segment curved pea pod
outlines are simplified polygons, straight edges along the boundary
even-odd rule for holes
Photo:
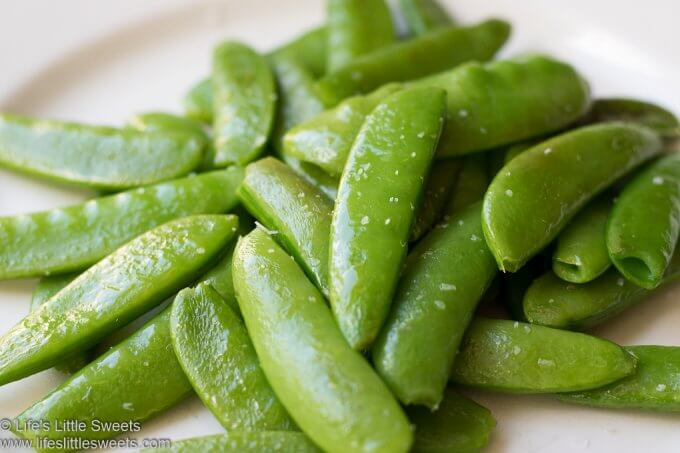
[[[238,220],[233,216],[204,215],[187,217],[164,224],[134,239],[86,271],[39,308],[28,315],[0,338],[0,384],[12,382],[57,364],[62,357],[84,350],[102,338],[155,306],[184,286],[197,278],[204,269],[217,259],[234,234]]]
[[[320,190],[329,198],[333,200],[336,198],[339,183],[339,179],[330,175],[315,165],[298,159],[283,152],[280,157],[285,163],[308,182]]]
[[[670,111],[658,105],[641,100],[621,98],[607,98],[603,99],[596,99],[583,122],[589,123],[613,121],[621,121],[638,123],[646,126],[654,130],[661,135],[667,137],[672,137],[680,134],[680,124],[677,117]]]
[[[616,123],[606,123],[577,129],[542,143],[524,152],[506,165],[491,183],[484,198],[483,215],[483,224],[486,240],[501,270],[515,272],[529,259],[551,242],[562,229],[585,204],[633,168],[661,151],[661,143],[656,134],[646,128],[632,124]]]
[[[322,449],[329,452],[407,452],[413,439],[410,426],[398,403],[359,352],[353,351],[346,343],[320,293],[306,277],[301,268],[263,230],[257,229],[238,242],[234,260],[234,282],[239,303],[245,322],[261,364],[269,383],[298,426]]]
[[[213,104],[214,96],[211,77],[207,77],[194,84],[183,98],[182,102],[185,114],[189,118],[206,123],[211,123],[213,120]]]
[[[478,203],[449,218],[446,224],[440,224],[419,243],[409,256],[398,286],[390,315],[372,349],[373,362],[377,372],[403,404],[422,404],[434,411],[441,401],[460,342],[478,303],[498,272],[493,257],[484,244],[480,219],[481,207]]]
[[[0,279],[33,277],[82,270],[103,258],[131,239],[167,221],[188,215],[222,213],[231,209],[238,203],[236,191],[243,178],[244,170],[236,167],[225,170],[208,173],[95,199],[67,207],[18,216],[0,217]]]
[[[553,393],[592,389],[611,383],[630,375],[635,371],[636,358],[616,344],[593,336],[512,321],[478,318],[471,323],[453,368],[452,380],[456,383],[511,393]]]
[[[440,28],[454,25],[453,19],[437,0],[400,0],[399,5],[407,24],[411,34],[418,36],[429,33]]]
[[[269,452],[292,453],[322,453],[304,434],[286,431],[232,431],[228,433],[187,439],[172,442],[172,446],[165,448],[145,449],[141,452],[168,453],[256,453]]]
[[[213,164],[216,168],[234,164],[243,165],[253,160],[262,152],[269,136],[274,119],[276,100],[276,89],[272,71],[266,59],[244,44],[233,42],[225,42],[214,50],[212,76],[214,95],[214,110],[215,158]]]
[[[559,394],[559,400],[567,402],[598,407],[621,409],[639,409],[668,412],[680,412],[680,348],[667,346],[631,346],[625,348],[637,358],[636,372],[632,375],[612,384],[601,388],[575,393]]]
[[[317,82],[317,87],[322,98],[327,105],[334,105],[347,97],[369,92],[389,82],[402,82],[416,79],[438,73],[469,61],[485,61],[491,59],[507,40],[510,33],[510,25],[504,21],[492,19],[470,27],[450,27],[408,40],[395,43],[359,57],[339,68],[328,73]]]
[[[330,302],[339,326],[351,346],[357,350],[370,345],[377,335],[388,313],[392,298],[407,250],[407,242],[415,216],[414,211],[421,195],[423,182],[429,169],[445,115],[445,94],[443,90],[416,88],[397,92],[384,100],[367,118],[352,148],[340,183],[331,225],[330,280]]]
[[[448,201],[445,211],[449,213],[454,213],[478,201],[482,200],[490,181],[488,173],[488,155],[483,153],[479,153],[464,157],[461,169],[458,176],[456,185],[451,196]]]

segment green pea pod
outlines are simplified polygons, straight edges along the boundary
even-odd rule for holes
[[[0,338],[0,385],[25,377],[59,363],[61,358],[84,350],[108,334],[144,313],[199,276],[202,270],[218,257],[237,229],[237,218],[232,216],[204,215],[183,218],[160,226],[131,241],[86,271],[39,308],[28,315]]]
[[[212,77],[214,89],[214,110],[215,156],[214,167],[221,167],[234,164],[243,165],[253,160],[262,152],[269,136],[273,124],[276,101],[276,92],[274,78],[267,60],[245,45],[237,42],[226,42],[214,49]]]
[[[567,402],[598,407],[621,409],[641,409],[668,412],[680,412],[680,348],[667,346],[632,346],[625,348],[638,359],[635,374],[602,388],[574,393],[559,394],[559,400]]]
[[[638,123],[647,126],[663,136],[670,137],[680,135],[680,124],[677,117],[673,113],[662,107],[652,103],[634,99],[620,98],[606,98],[595,100],[587,116],[585,117],[584,122],[589,123],[612,121],[621,121]]]
[[[595,200],[580,211],[558,236],[557,243],[552,259],[552,268],[555,274],[562,279],[574,283],[586,283],[593,280],[601,275],[610,267],[611,263],[607,249],[605,238],[606,225],[612,206],[611,196],[604,196]]]
[[[331,176],[319,168],[318,166],[301,161],[285,153],[281,155],[281,159],[299,175],[315,187],[322,191],[327,197],[333,200],[336,198],[338,188],[339,180]]]
[[[428,172],[444,119],[446,96],[445,91],[428,88],[416,88],[398,92],[386,98],[367,118],[352,148],[340,183],[331,226],[330,279],[330,302],[339,326],[351,346],[356,349],[368,347],[376,337],[386,317],[407,250],[407,242],[414,219],[414,212],[420,198],[424,178]]]
[[[485,193],[489,183],[489,177],[487,169],[488,155],[483,153],[479,153],[474,155],[466,156],[463,160],[462,165],[453,194],[449,199],[445,211],[449,213],[455,213],[472,204],[483,199]]]
[[[432,411],[426,408],[418,407],[407,408],[407,413],[411,422],[416,426],[415,433],[415,441],[411,453],[475,453],[481,451],[488,443],[491,433],[495,426],[496,422],[489,410],[454,391],[449,389],[445,391],[444,398],[436,411]]]
[[[222,213],[231,209],[239,202],[235,192],[243,177],[243,169],[234,167],[230,169],[208,173],[95,199],[67,207],[25,215],[0,217],[0,279],[33,277],[82,270],[103,258],[128,241],[150,229],[170,220],[188,215]]]
[[[262,367],[271,386],[298,426],[322,449],[331,453],[345,453],[369,451],[382,452],[406,452],[412,441],[412,433],[408,422],[397,402],[363,357],[347,345],[320,293],[306,277],[301,268],[264,231],[257,229],[238,242],[234,260],[234,285],[244,319]]]
[[[199,81],[191,87],[185,96],[182,102],[185,115],[192,119],[206,123],[212,123],[213,119],[213,102],[214,96],[211,78],[208,77]]]
[[[452,379],[456,383],[511,393],[556,393],[597,388],[631,375],[635,370],[636,359],[619,346],[609,341],[583,334],[527,324],[514,321],[477,318],[469,327],[454,366]]]
[[[186,175],[197,167],[202,159],[203,143],[190,135],[179,133],[142,132],[130,129],[119,129],[102,126],[95,126],[50,120],[37,120],[0,113],[0,166],[57,182],[106,190],[119,190],[144,185],[152,184]]]
[[[442,398],[460,342],[478,303],[498,272],[493,257],[484,243],[480,220],[481,204],[477,202],[438,226],[419,243],[409,256],[394,298],[393,308],[372,350],[374,366],[381,377],[403,404],[422,404],[433,410],[438,406]]]
[[[187,439],[172,442],[172,446],[165,448],[145,449],[141,452],[168,453],[257,453],[268,452],[291,453],[322,453],[303,433],[284,431],[233,431],[228,433]]]
[[[400,0],[399,5],[411,33],[416,36],[424,35],[438,29],[454,25],[453,19],[437,0]]]
[[[365,54],[389,44],[396,40],[390,11],[384,0],[327,0],[328,35],[327,50],[327,67],[330,72],[345,66],[361,55]]]
[[[484,198],[483,217],[484,234],[501,270],[515,272],[554,239],[562,229],[586,203],[632,169],[661,151],[661,143],[657,135],[648,129],[634,124],[614,123],[606,123],[577,129],[558,136],[527,150],[507,164],[491,183]]]
[[[469,61],[485,61],[491,59],[507,40],[510,33],[510,26],[507,22],[492,19],[470,27],[449,27],[409,40],[396,43],[354,59],[340,68],[328,73],[317,82],[319,94],[327,105],[335,105],[347,97],[369,92],[389,82],[402,82],[416,79],[438,73]]]

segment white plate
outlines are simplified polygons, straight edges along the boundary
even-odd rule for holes
[[[225,38],[240,38],[264,50],[323,20],[323,3],[319,0],[222,0],[99,0],[18,0],[0,2],[0,110],[40,116],[119,124],[135,112],[153,109],[179,110],[179,99],[192,83],[208,72],[212,45]],[[677,33],[680,4],[673,0],[649,0],[645,2],[574,0],[566,2],[491,0],[450,0],[451,8],[460,20],[468,22],[494,15],[511,20],[515,33],[504,54],[529,51],[547,51],[576,65],[590,80],[596,95],[628,95],[649,98],[680,112],[680,44]],[[636,452],[640,451],[671,452],[680,450],[678,417],[637,412],[596,410],[565,405],[545,397],[506,396],[470,391],[473,397],[491,409],[498,421],[488,452]],[[624,344],[680,344],[678,288],[666,290],[597,330],[598,334]],[[88,193],[61,188],[0,171],[0,216],[65,205],[83,199]],[[139,437],[167,437],[175,439],[221,432],[220,426],[195,397],[147,423]],[[49,371],[0,388],[0,417],[12,417],[51,390],[64,376]],[[0,331],[6,331],[25,314],[34,281],[0,282]]]

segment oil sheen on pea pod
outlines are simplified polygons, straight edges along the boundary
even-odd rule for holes
[[[165,311],[150,321],[133,335],[98,358],[68,379],[51,393],[18,416],[15,423],[22,429],[14,431],[17,435],[35,441],[43,437],[65,443],[63,448],[43,448],[38,451],[75,450],[74,438],[94,440],[111,438],[126,431],[135,431],[135,426],[179,402],[191,393],[191,386],[177,360],[170,344],[169,310]],[[85,425],[85,430],[63,427],[66,420],[81,420]],[[42,424],[25,424],[29,421],[42,420]]]
[[[621,98],[606,98],[604,99],[596,99],[593,104],[584,121],[588,123],[604,122],[609,121],[621,121],[638,123],[646,126],[654,130],[661,135],[668,137],[672,137],[680,135],[680,124],[677,117],[673,113],[661,106],[641,100]]]
[[[504,21],[492,19],[470,27],[450,27],[432,32],[412,39],[395,43],[358,57],[339,68],[329,72],[316,83],[320,94],[326,105],[335,105],[347,97],[369,92],[389,82],[400,82],[412,80],[438,73],[469,61],[485,61],[491,59],[507,40],[510,33],[510,25]]]
[[[0,279],[27,278],[83,270],[106,256],[131,239],[163,223],[179,217],[201,214],[216,214],[230,211],[238,202],[236,191],[243,178],[243,169],[235,167],[229,169],[202,174],[94,199],[72,206],[24,215],[0,217]]]
[[[453,368],[452,379],[455,383],[510,393],[554,393],[592,389],[614,382],[635,372],[636,358],[614,343],[593,336],[514,321],[477,318],[470,324]]]
[[[134,239],[83,273],[67,286],[0,337],[0,384],[11,382],[55,365],[64,357],[85,350],[110,333],[146,312],[200,276],[219,256],[233,236],[238,224],[236,216],[218,215],[204,215],[181,218],[162,225]]]
[[[373,362],[377,372],[402,403],[424,405],[435,411],[442,399],[455,357],[464,333],[472,317],[476,306],[498,272],[493,257],[484,243],[480,220],[481,204],[476,203],[439,225],[419,242],[409,256],[394,298],[392,309],[372,350]]]
[[[457,212],[470,205],[478,201],[482,200],[490,180],[488,172],[488,154],[484,153],[477,153],[463,158],[462,167],[459,173],[455,187],[445,209],[449,214]]]
[[[283,161],[299,175],[315,187],[322,191],[327,197],[333,200],[336,199],[339,182],[339,178],[330,175],[314,164],[302,161],[286,153],[282,153],[280,157]]]
[[[585,204],[631,170],[661,151],[661,142],[657,135],[649,129],[635,124],[615,123],[604,123],[573,130],[542,143],[524,152],[507,164],[492,181],[485,195],[482,215],[485,238],[501,270],[515,272],[552,241]]]
[[[255,159],[263,150],[272,128],[276,103],[276,88],[272,71],[266,58],[258,54],[248,46],[237,42],[225,42],[216,48],[213,55],[212,79],[214,94],[214,119],[213,126],[215,138],[215,154],[214,167],[221,167],[235,164],[243,165]]]
[[[647,289],[652,289],[661,284],[674,252],[680,231],[680,154],[675,152],[660,158],[643,169],[626,185],[614,204],[606,228],[606,245],[613,264],[627,279]]]
[[[302,270],[265,231],[257,229],[238,242],[234,260],[234,282],[238,301],[249,333],[267,379],[278,397],[298,426],[322,449],[331,453],[374,452],[407,452],[412,442],[412,432],[408,421],[398,403],[362,355],[348,346],[321,294],[307,278]]]
[[[381,102],[367,118],[352,148],[340,182],[331,224],[330,281],[330,302],[338,324],[350,345],[356,349],[368,348],[378,334],[388,312],[407,250],[407,243],[423,188],[423,181],[428,172],[444,120],[446,95],[442,89],[417,88],[397,92]]]
[[[156,183],[186,175],[197,167],[201,161],[203,153],[203,143],[190,135],[179,133],[142,132],[130,129],[120,129],[51,120],[36,120],[8,114],[0,114],[0,166],[56,182],[105,190],[119,190]]]
[[[399,6],[408,26],[410,33],[416,36],[424,35],[440,28],[454,25],[453,19],[444,8],[437,0],[399,0]]]
[[[284,431],[231,431],[227,433],[186,439],[172,442],[172,446],[168,447],[151,449],[143,449],[142,452],[153,453],[259,453],[267,452],[288,453],[322,453],[303,433]]]

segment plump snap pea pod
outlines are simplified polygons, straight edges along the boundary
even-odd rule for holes
[[[613,263],[626,278],[647,289],[652,289],[661,284],[674,252],[680,230],[680,153],[672,153],[652,163],[635,176],[625,187],[612,208],[606,228],[606,246]]]
[[[74,442],[68,438],[92,439],[104,439],[113,437],[123,432],[135,430],[135,423],[142,422],[182,400],[191,392],[191,386],[177,360],[170,344],[169,310],[154,318],[126,340],[114,347],[67,380],[51,393],[18,416],[16,434],[28,439],[47,438],[62,442]],[[79,420],[84,423],[84,428],[64,426],[64,421]],[[66,443],[60,450],[74,450],[76,445]],[[42,420],[42,426],[34,423],[26,424],[30,420]],[[45,447],[42,451],[55,451]]]
[[[362,356],[347,345],[320,293],[307,278],[302,270],[269,235],[259,228],[238,242],[234,260],[234,285],[244,319],[266,377],[280,400],[299,427],[322,449],[329,452],[406,452],[412,441],[411,429],[398,403]]]
[[[185,175],[197,167],[202,159],[203,147],[201,141],[188,134],[143,132],[130,129],[119,129],[102,126],[95,126],[50,120],[36,120],[0,113],[0,166],[54,181],[106,190],[119,190],[137,186],[151,184]]]
[[[268,139],[273,123],[276,101],[276,89],[272,71],[266,59],[244,44],[233,42],[225,42],[216,48],[213,57],[212,77],[214,93],[214,113],[215,155],[214,166],[219,167],[234,164],[243,165],[253,160],[261,153]]]
[[[214,261],[232,238],[238,223],[236,216],[204,215],[183,218],[160,226],[131,241],[89,269],[45,303],[28,315],[0,338],[0,384],[11,382],[55,365],[65,356],[85,350],[98,340],[157,305],[176,291],[197,278],[204,269]]]
[[[396,43],[359,57],[340,68],[328,73],[317,82],[319,93],[326,104],[334,105],[346,98],[355,95],[369,92],[389,82],[402,82],[416,79],[441,72],[466,62],[475,60],[484,61],[491,59],[509,37],[510,25],[504,21],[492,19],[470,27],[449,27],[409,40]]]
[[[497,272],[494,259],[483,241],[480,218],[481,204],[477,203],[452,216],[445,224],[440,224],[421,241],[409,255],[395,296],[391,313],[372,349],[373,361],[375,369],[403,404],[420,404],[434,410],[441,401],[459,345],[476,306],[491,283]]]
[[[307,181],[320,190],[331,199],[335,199],[337,195],[337,191],[339,183],[339,179],[330,175],[317,166],[316,165],[301,161],[293,156],[283,153],[280,157],[284,162]]]
[[[618,98],[596,99],[583,122],[590,123],[612,121],[618,121],[633,122],[645,125],[660,134],[667,137],[672,137],[680,134],[680,124],[677,117],[673,113],[658,105],[648,102],[634,99]]]
[[[560,400],[567,402],[606,408],[635,409],[669,412],[680,412],[680,348],[667,346],[631,346],[625,348],[637,358],[636,372],[632,375],[610,385],[597,389],[575,393],[568,393],[559,395]]]
[[[199,81],[189,89],[182,102],[185,115],[192,119],[206,123],[212,123],[213,119],[213,103],[214,97],[213,92],[212,81],[209,77]]]
[[[231,209],[239,202],[235,192],[243,177],[243,169],[235,167],[228,169],[199,175],[103,197],[67,207],[18,216],[0,217],[0,279],[33,277],[82,270],[98,261],[129,240],[150,229],[172,219],[188,215],[222,213]]]
[[[524,152],[506,165],[492,181],[484,198],[483,223],[486,240],[501,270],[515,272],[529,259],[551,242],[576,213],[591,199],[633,168],[661,151],[661,143],[657,135],[647,128],[632,124],[616,123],[604,123],[576,129],[542,143]]]
[[[454,213],[478,201],[482,200],[488,186],[490,180],[488,172],[488,155],[483,152],[464,157],[462,164],[452,196],[449,199],[445,211],[449,213]]]
[[[425,34],[437,29],[449,26],[454,25],[453,19],[437,0],[400,0],[399,5],[408,26],[409,30],[413,35],[418,36]]]
[[[398,92],[386,98],[367,118],[353,146],[340,182],[331,225],[330,282],[330,302],[339,326],[351,346],[358,350],[370,345],[377,335],[388,313],[402,264],[407,252],[407,242],[422,189],[423,181],[429,169],[445,116],[446,93],[442,90],[427,88],[416,88]]]
[[[172,442],[172,447],[149,449],[145,449],[141,452],[154,453],[261,453],[266,452],[289,453],[322,453],[303,433],[284,431],[232,431],[228,433],[186,439]]]
[[[407,414],[411,422],[415,425],[415,441],[411,452],[416,453],[475,453],[481,451],[487,444],[492,431],[497,424],[490,411],[484,407],[452,390],[448,389],[445,393],[442,402],[434,412],[426,408],[418,407],[407,408]]]
[[[293,256],[314,283],[327,298],[329,291],[328,259],[329,251],[329,241],[333,202],[319,190],[299,176],[290,168],[276,159],[269,157],[250,164],[246,169],[246,176],[239,190],[239,195],[246,208],[268,229],[276,231],[275,238]]]
[[[327,0],[328,31],[327,54],[327,67],[330,72],[345,66],[361,55],[365,54],[389,44],[395,40],[395,33],[389,8],[384,0]]]
[[[609,341],[588,335],[513,321],[478,318],[473,321],[469,327],[453,368],[452,380],[457,383],[512,393],[555,393],[597,388],[630,375],[635,371],[636,358],[619,346]]]

